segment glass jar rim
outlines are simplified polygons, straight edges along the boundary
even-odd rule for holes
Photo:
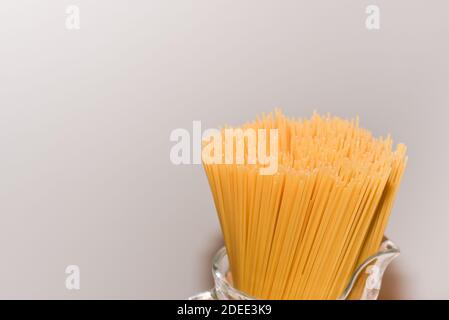
[[[378,259],[392,260],[400,254],[400,249],[394,242],[385,237],[384,238],[378,252],[368,258],[356,268],[342,294],[337,300],[345,300],[349,295],[361,272],[371,263]],[[227,254],[226,247],[223,247],[217,251],[212,260],[212,269],[214,280],[219,283],[228,292],[235,296],[237,296],[247,300],[257,300],[257,299],[235,288],[228,280],[226,275],[220,269],[220,265],[223,259],[227,258]]]

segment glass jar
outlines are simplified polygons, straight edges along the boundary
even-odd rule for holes
[[[364,261],[354,272],[349,282],[339,300],[353,299],[368,300],[376,300],[379,294],[383,275],[390,262],[400,254],[400,249],[390,240],[384,237],[378,252]],[[231,278],[229,268],[229,263],[225,247],[222,247],[215,255],[212,261],[212,271],[215,287],[208,291],[200,293],[189,298],[191,300],[253,300],[256,299],[240,291],[232,286]]]

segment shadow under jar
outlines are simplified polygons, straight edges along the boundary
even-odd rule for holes
[[[400,254],[400,250],[391,240],[384,238],[377,253],[368,258],[356,268],[339,300],[355,299],[364,300],[376,300],[378,297],[384,272],[393,259],[394,259]],[[191,300],[254,300],[256,299],[233,287],[229,269],[229,263],[225,247],[222,247],[215,255],[212,261],[212,270],[215,286],[210,290],[196,295],[189,298]]]

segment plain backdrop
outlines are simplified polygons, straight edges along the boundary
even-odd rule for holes
[[[204,128],[240,124],[279,106],[289,116],[308,117],[315,110],[345,117],[360,116],[361,124],[378,136],[391,133],[396,142],[405,142],[408,147],[409,162],[387,231],[388,236],[401,247],[402,253],[385,275],[382,298],[449,298],[449,203],[448,199],[449,77],[449,5],[447,1],[378,0],[374,1],[223,0],[105,1],[8,0],[1,3],[0,26],[0,298],[135,298],[139,299],[184,298],[211,287],[210,258],[223,243],[206,177],[199,165],[174,166],[168,157],[172,146],[169,135],[176,128],[192,129],[192,120],[200,120]],[[65,267],[74,264],[81,269],[81,289],[69,291],[65,286]],[[372,4],[380,7],[380,30],[369,31],[365,28],[366,7]],[[66,30],[67,5],[77,5],[80,10],[80,30]]]

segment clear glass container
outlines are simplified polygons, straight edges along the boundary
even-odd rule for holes
[[[389,263],[400,254],[400,249],[390,240],[384,237],[378,252],[364,261],[354,272],[351,278],[339,300],[353,299],[366,300],[376,300],[379,294],[383,275]],[[191,300],[253,300],[256,299],[238,290],[232,286],[231,276],[229,269],[229,263],[225,247],[222,247],[215,255],[212,261],[212,271],[215,287],[208,291],[200,293],[189,298]]]

